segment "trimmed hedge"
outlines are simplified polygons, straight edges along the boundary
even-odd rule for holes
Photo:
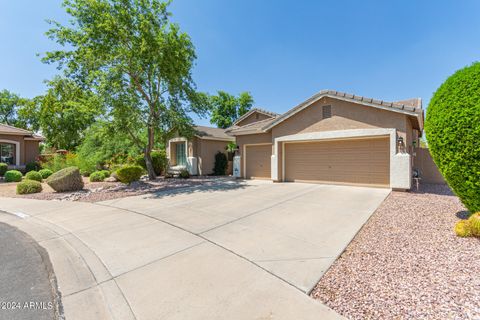
[[[10,170],[6,172],[4,176],[6,182],[20,182],[22,179],[22,174],[20,171],[14,170]]]
[[[140,166],[136,165],[132,166],[126,166],[121,168],[116,171],[116,174],[119,180],[123,183],[128,184],[134,181],[138,181],[143,174],[144,173],[144,169]]]
[[[476,212],[478,213],[473,214],[469,217],[468,222],[470,229],[470,231],[473,236],[480,237],[480,212]]]
[[[43,178],[41,174],[39,172],[35,171],[30,171],[26,173],[25,178],[25,179],[32,180],[40,182],[42,182]]]
[[[106,178],[110,177],[110,171],[108,170],[100,170],[102,171],[98,171],[101,172],[103,174],[104,178]]]
[[[89,177],[89,181],[92,182],[100,182],[104,181],[105,177],[104,173],[100,171],[96,171],[96,172],[91,173]]]
[[[8,165],[5,163],[0,163],[0,176],[4,176],[8,169]]]
[[[43,169],[39,171],[39,172],[44,180],[45,179],[46,179],[53,174],[53,173],[54,172],[49,169]]]
[[[480,145],[478,141],[480,134],[480,63],[475,63],[470,66],[459,70],[447,79],[434,94],[427,109],[425,128],[429,149],[433,159],[448,184],[470,212],[480,211]]]
[[[16,186],[16,193],[19,194],[27,194],[38,193],[42,191],[42,186],[40,182],[33,180],[25,180],[21,182]]]
[[[49,186],[53,189],[58,192],[75,191],[83,189],[84,185],[83,180],[78,167],[68,167],[58,171],[52,174],[46,181]]]

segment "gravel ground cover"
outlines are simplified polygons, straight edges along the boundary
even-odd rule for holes
[[[0,197],[15,197],[46,200],[61,200],[74,201],[95,202],[137,195],[188,187],[206,184],[212,184],[218,181],[218,177],[193,177],[189,179],[170,178],[166,179],[159,177],[153,181],[140,181],[127,185],[117,182],[89,182],[88,178],[84,178],[85,187],[83,191],[59,193],[53,191],[46,183],[42,183],[43,190],[41,193],[22,195],[16,195],[16,183],[0,183]]]
[[[479,238],[458,238],[453,231],[454,224],[460,219],[465,219],[468,215],[458,198],[445,185],[423,185],[419,191],[409,193],[401,192],[393,192],[377,210],[340,257],[325,274],[310,295],[319,300],[349,319],[480,319],[480,244]]]

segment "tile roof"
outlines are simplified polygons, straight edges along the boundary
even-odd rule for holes
[[[214,139],[227,140],[231,140],[235,139],[231,136],[230,136],[225,133],[225,129],[209,127],[205,126],[195,126],[194,128],[196,132],[195,131],[195,136],[205,139],[209,139],[216,140]]]
[[[418,117],[419,121],[423,125],[423,111],[420,98],[416,98],[394,102],[389,102],[342,92],[331,90],[322,90],[300,104],[280,116],[273,121],[262,128],[264,131],[269,129],[313,103],[324,97],[331,97],[335,99],[339,99],[370,106],[401,113],[407,114]]]
[[[242,126],[233,126],[229,128],[227,128],[225,132],[230,133],[228,134],[242,133],[246,134],[247,133],[255,133],[262,132],[262,128],[270,123],[280,116],[278,114],[275,118],[266,119],[258,121]]]
[[[0,123],[0,134],[13,135],[18,135],[27,137],[31,139],[39,140],[43,140],[45,139],[43,136],[35,134],[31,131],[20,128],[15,127],[5,124]]]
[[[275,117],[279,116],[279,114],[269,111],[266,110],[261,108],[256,107],[254,108],[253,108],[246,113],[240,117],[233,123],[232,127],[246,118],[255,112],[258,112],[264,114],[268,116]]]
[[[28,135],[32,135],[32,132],[24,129],[18,128],[5,124],[0,124],[0,133],[9,134]]]

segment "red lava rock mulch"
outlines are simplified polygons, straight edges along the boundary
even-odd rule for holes
[[[411,193],[393,192],[378,209],[316,286],[311,295],[344,316],[351,319],[480,319],[480,240],[475,238],[460,238],[455,235],[453,229],[456,222],[467,217],[467,213],[458,198],[445,185],[424,185],[420,191]]]
[[[153,181],[140,181],[127,185],[117,182],[89,182],[88,178],[84,178],[85,189],[77,192],[69,192],[59,193],[55,192],[45,183],[42,184],[44,190],[40,193],[21,195],[16,195],[15,190],[17,184],[11,183],[4,183],[0,184],[0,196],[26,198],[44,200],[67,200],[72,201],[95,202],[120,198],[125,197],[157,192],[213,183],[219,179],[218,177],[193,177],[189,179],[170,178],[166,179],[159,177]]]

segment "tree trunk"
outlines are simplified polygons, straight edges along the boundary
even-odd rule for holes
[[[155,180],[156,178],[155,170],[154,169],[151,156],[151,152],[153,148],[154,142],[154,130],[152,126],[148,126],[148,143],[146,149],[145,147],[144,155],[146,166],[148,173],[149,180]]]

